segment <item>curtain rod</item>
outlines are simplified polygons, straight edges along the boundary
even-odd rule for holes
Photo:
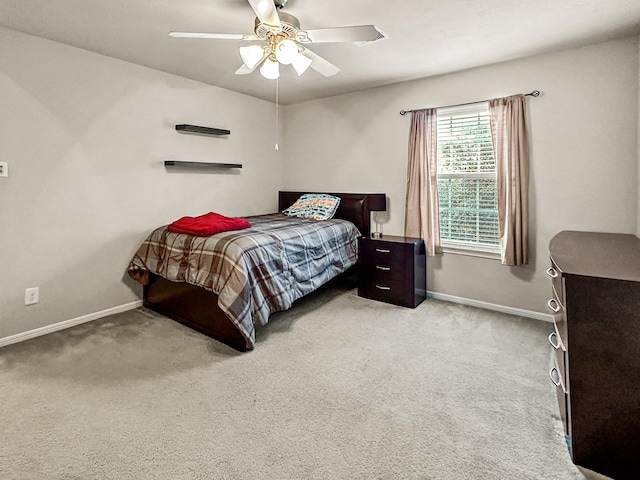
[[[478,101],[463,103],[452,105],[443,106],[439,107],[434,107],[437,108],[444,108],[462,106],[485,102],[490,101],[488,100],[481,100],[479,101]],[[529,93],[523,95],[528,96],[538,97],[541,93],[540,91],[536,90],[533,91]],[[405,115],[409,113],[419,110],[423,110],[421,109],[416,109],[414,110],[402,110],[400,111],[400,115]]]

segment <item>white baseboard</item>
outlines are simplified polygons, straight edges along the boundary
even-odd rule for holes
[[[3,338],[0,338],[0,348],[9,345],[72,327],[77,325],[95,320],[111,315],[131,310],[137,308],[142,307],[143,303],[141,299],[130,303],[114,307],[97,312],[61,322]]]
[[[142,300],[138,300],[130,303],[114,307],[97,312],[25,332],[2,338],[0,338],[0,348],[12,344],[20,342],[58,331],[105,317],[111,315],[135,309],[143,306]],[[431,298],[485,309],[530,318],[547,322],[553,322],[553,315],[490,303],[482,301],[435,292],[428,291],[427,295]]]
[[[445,301],[472,306],[489,310],[510,314],[523,317],[530,318],[547,322],[553,322],[553,316],[549,314],[495,304],[477,300],[440,293],[428,291],[427,295],[432,298]]]

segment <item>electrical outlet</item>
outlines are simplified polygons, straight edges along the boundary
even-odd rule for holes
[[[0,177],[8,177],[8,162],[0,162]]]
[[[30,288],[26,288],[25,293],[25,305],[30,305],[38,303],[39,299],[39,287],[34,287]]]

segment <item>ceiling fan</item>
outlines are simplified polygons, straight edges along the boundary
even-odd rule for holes
[[[308,44],[348,42],[362,45],[389,37],[376,25],[364,25],[330,28],[302,30],[298,19],[292,15],[278,10],[283,8],[288,0],[247,0],[256,14],[254,34],[241,34],[169,32],[170,36],[180,38],[237,40],[251,44],[239,48],[243,64],[235,73],[241,75],[252,73],[261,64],[260,72],[265,78],[276,79],[280,76],[280,64],[291,65],[299,76],[310,67],[326,77],[333,76],[339,72],[339,68],[307,48]]]

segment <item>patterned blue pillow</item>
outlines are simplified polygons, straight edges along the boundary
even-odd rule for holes
[[[331,195],[323,194],[304,194],[292,205],[281,212],[287,215],[300,218],[308,218],[318,220],[327,220],[333,217],[340,203],[340,198]]]

